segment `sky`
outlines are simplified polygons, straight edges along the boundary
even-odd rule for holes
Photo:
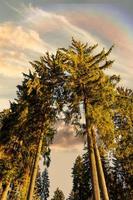
[[[91,45],[97,43],[99,44],[98,49],[102,51],[102,48],[108,49],[113,43],[115,46],[111,55],[111,59],[115,60],[112,69],[106,72],[110,74],[117,74],[121,76],[121,85],[133,89],[132,83],[133,71],[133,11],[133,0],[105,0],[101,1],[95,0],[61,0],[7,0],[0,0],[0,111],[9,107],[9,100],[12,101],[16,96],[16,87],[23,80],[22,72],[28,72],[29,68],[31,68],[29,61],[35,60],[44,55],[46,51],[53,53],[60,47],[67,47],[71,42],[71,38],[73,37]],[[51,183],[50,191],[52,196],[54,190],[59,186],[67,197],[70,192],[72,183],[71,176],[71,168],[76,157],[83,152],[83,140],[74,137],[72,127],[65,126],[62,122],[57,124],[58,133],[55,138],[54,144],[51,146],[52,150],[52,160],[49,172]]]

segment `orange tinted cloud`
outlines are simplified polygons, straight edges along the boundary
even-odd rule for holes
[[[33,51],[37,52],[41,52],[45,49],[49,48],[47,44],[40,38],[38,33],[35,31],[31,29],[26,29],[21,26],[17,26],[13,24],[9,23],[5,23],[0,25],[0,48],[4,48],[13,47],[19,48],[23,50],[24,49],[31,49]]]

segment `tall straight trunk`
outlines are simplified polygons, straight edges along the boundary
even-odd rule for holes
[[[6,185],[2,193],[1,200],[7,200],[8,190],[9,192],[10,186],[10,180],[7,184],[6,182]]]
[[[42,146],[43,138],[43,133],[42,133],[40,138],[37,151],[35,159],[33,171],[31,177],[29,189],[27,200],[32,200],[33,198],[35,183],[36,179],[38,170],[38,167],[40,156]]]
[[[100,200],[100,192],[98,178],[96,164],[95,156],[94,151],[93,140],[91,131],[93,130],[90,129],[89,118],[87,104],[87,100],[84,96],[84,107],[85,111],[86,127],[87,139],[88,149],[90,161],[91,177],[92,182],[93,196],[93,200]]]
[[[96,141],[96,129],[94,125],[92,133],[93,137],[94,149],[95,154],[96,162],[97,169],[99,182],[102,195],[103,199],[104,200],[109,200],[109,198],[107,188],[104,174],[101,160],[99,151]]]
[[[87,133],[87,141],[88,145],[89,157],[90,161],[91,177],[92,181],[93,195],[93,200],[100,200],[100,192],[98,178],[96,163],[94,151],[94,147],[93,145],[92,138],[88,135],[91,133]]]
[[[2,188],[2,180],[0,180],[0,191]]]
[[[24,184],[26,188],[24,200],[25,199],[29,198],[28,197],[30,185],[30,181],[33,173],[34,167],[36,156],[37,155],[34,155],[31,160],[30,163],[30,165],[28,169],[26,177],[27,181],[26,182],[28,183],[24,183]]]
[[[24,200],[22,199],[27,199],[29,185],[30,183],[30,170],[28,167],[27,169],[24,176],[23,181],[23,183],[20,189],[21,195],[20,194],[21,198],[19,199]]]

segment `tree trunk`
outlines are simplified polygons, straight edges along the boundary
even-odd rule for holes
[[[24,176],[22,185],[20,189],[21,195],[20,194],[21,198],[20,199],[22,200],[27,199],[29,185],[30,183],[30,171],[27,167],[27,169]]]
[[[97,168],[98,176],[100,187],[103,199],[104,200],[109,200],[109,198],[106,184],[105,179],[105,178],[104,174],[101,160],[99,151],[96,141],[96,129],[97,128],[93,127],[93,131],[92,132],[93,136],[94,148],[95,155]]]
[[[93,195],[93,200],[100,200],[100,191],[99,187],[98,176],[97,172],[96,163],[94,151],[94,148],[92,139],[90,135],[91,133],[91,131],[88,131],[87,136],[88,149],[89,153],[90,165],[92,181]]]
[[[89,116],[88,114],[87,101],[85,97],[84,102],[85,115],[86,123],[86,127],[87,139],[88,149],[90,161],[91,177],[92,182],[93,196],[93,200],[100,200],[100,192],[98,178],[96,165],[96,161],[95,158],[94,149],[92,135],[92,131],[90,127],[88,126],[90,126],[89,121]]]
[[[2,180],[0,180],[0,191],[2,188]]]
[[[26,188],[25,194],[25,198],[23,199],[27,199],[28,197],[30,185],[30,181],[33,173],[34,167],[36,156],[37,155],[33,155],[33,156],[30,162],[31,163],[28,169],[26,177],[27,181],[25,182],[28,182],[24,184]]]
[[[6,185],[2,193],[1,200],[7,200],[7,196],[10,186],[10,180]]]
[[[43,134],[42,132],[40,139],[38,146],[38,147],[35,160],[33,171],[31,177],[29,189],[27,200],[32,200],[33,198],[35,183],[37,174],[39,161],[40,157],[41,150],[42,146],[43,138]]]

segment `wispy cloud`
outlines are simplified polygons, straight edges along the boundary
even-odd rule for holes
[[[0,25],[0,48],[18,48],[22,50],[27,49],[37,52],[42,52],[46,49],[50,50],[49,49],[49,46],[39,37],[39,33],[31,29],[27,29],[21,26],[17,26],[11,23],[5,23]]]
[[[63,32],[67,40],[69,37],[69,41],[73,35],[75,37],[78,39],[80,39],[85,42],[88,41],[92,44],[99,42],[97,43],[102,43],[102,41],[98,38],[81,28],[71,23],[70,22],[65,16],[51,12],[47,12],[47,11],[41,9],[41,8],[29,6],[28,9],[26,6],[25,10],[26,16],[23,22],[26,24],[24,25],[30,26],[45,36],[46,33],[52,34],[52,35],[55,40],[58,39],[54,37],[54,33],[56,37],[58,37],[58,33],[60,36],[60,32]],[[65,39],[63,38],[58,38],[60,40]],[[66,42],[65,40],[64,42]]]
[[[22,11],[14,6],[11,5],[13,4],[11,4],[6,0],[2,0],[4,4],[12,10],[17,13],[21,16],[24,17],[24,15]]]

